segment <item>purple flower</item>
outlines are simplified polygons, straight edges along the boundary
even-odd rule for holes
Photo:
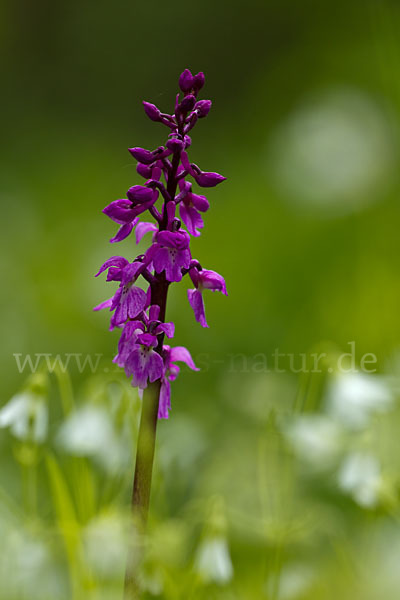
[[[192,185],[188,182],[185,181],[180,179],[179,184],[181,192],[175,200],[180,201],[180,216],[183,222],[186,226],[190,234],[194,236],[199,236],[200,234],[197,228],[202,228],[204,225],[203,220],[199,212],[206,212],[209,207],[209,203],[206,197],[201,195],[198,195],[192,192]]]
[[[104,263],[94,277],[98,276],[106,270],[108,270],[107,281],[112,280],[116,280],[116,276],[114,277],[110,277],[110,271],[113,273],[117,272],[121,274],[122,279],[122,271],[129,263],[129,261],[123,257],[119,256],[113,256]]]
[[[136,185],[129,188],[127,194],[128,198],[132,203],[133,205],[137,205],[145,203],[154,200],[154,191],[146,187],[140,185]]]
[[[150,248],[146,257],[146,261],[152,261],[157,274],[165,271],[166,279],[171,282],[179,282],[182,278],[182,268],[189,268],[191,256],[189,248],[190,236],[185,232],[181,230],[177,231],[161,231],[156,234],[155,238],[155,242]]]
[[[154,349],[157,344],[157,337],[149,333],[142,333],[137,336],[137,342],[125,362],[125,372],[128,377],[132,376],[132,385],[144,389],[148,386],[148,381],[153,382],[159,379],[163,376],[164,369],[162,357]]]
[[[157,336],[165,334],[170,338],[174,336],[175,327],[173,322],[164,323],[158,320],[160,308],[157,304],[149,307],[147,315],[145,311],[139,315],[137,319],[128,321],[124,325],[122,334],[118,344],[118,353],[113,360],[119,367],[124,367],[130,354],[136,347],[138,336],[144,333],[148,333]]]
[[[158,320],[160,308],[157,304],[149,307],[147,315],[145,311],[140,315],[139,319],[127,322],[124,328],[120,341],[118,349],[118,354],[114,360],[119,366],[124,366],[127,376],[133,376],[131,384],[143,389],[147,386],[147,381],[152,382],[162,377],[164,372],[164,366],[163,361],[159,353],[153,349],[159,344],[158,336],[165,334],[169,337],[173,337],[175,328],[172,322],[165,323]]]
[[[196,165],[190,162],[186,151],[183,151],[181,155],[182,164],[184,168],[190,175],[194,177],[198,185],[202,187],[214,187],[225,180],[225,177],[215,172],[204,172]]]
[[[121,226],[117,233],[110,241],[112,243],[121,241],[129,235],[136,224],[138,220],[137,215],[137,211],[132,208],[132,203],[128,200],[117,200],[112,202],[106,207],[103,210],[104,215],[105,214],[115,222],[120,224]]]
[[[208,327],[207,320],[206,322],[204,303],[202,293],[204,289],[209,289],[212,291],[220,291],[227,296],[225,280],[221,275],[211,270],[202,270],[200,271],[196,268],[191,268],[189,274],[196,289],[188,289],[188,296],[189,302],[194,312],[196,321],[200,323],[204,327]]]
[[[174,336],[175,327],[173,322],[163,322],[159,320],[160,308],[158,305],[151,305],[148,310],[148,314],[143,313],[142,318],[147,332],[157,335],[164,333],[170,338]]]
[[[147,303],[147,297],[145,292],[140,287],[133,285],[139,274],[139,270],[143,267],[143,263],[139,262],[128,263],[125,258],[116,256],[110,259],[103,264],[96,276],[108,269],[108,275],[106,279],[120,281],[120,285],[113,297],[97,306],[94,310],[99,310],[106,307],[110,307],[110,311],[115,311],[111,319],[111,329],[124,323],[128,319],[133,319],[139,315],[144,309]]]
[[[199,371],[194,362],[188,350],[183,346],[171,348],[167,345],[164,345],[163,349],[164,359],[164,372],[161,382],[160,397],[159,401],[158,418],[168,418],[169,414],[168,413],[171,407],[171,393],[170,382],[176,379],[180,371],[180,367],[174,363],[177,361],[185,362],[192,370]]]
[[[122,368],[124,368],[127,360],[130,354],[135,348],[138,335],[142,334],[145,330],[145,326],[143,322],[138,320],[128,320],[123,327],[122,333],[118,343],[118,352],[112,361]]]
[[[121,241],[127,237],[131,232],[133,228],[138,222],[138,216],[153,206],[158,197],[158,191],[147,187],[137,185],[129,189],[127,193],[129,199],[122,199],[111,202],[108,206],[103,209],[103,213],[121,226],[116,235],[109,241],[112,243]]]

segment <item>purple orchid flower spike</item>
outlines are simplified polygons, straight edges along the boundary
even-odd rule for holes
[[[180,93],[176,96],[174,114],[165,113],[154,103],[143,101],[143,109],[150,120],[166,126],[168,131],[165,143],[154,150],[137,147],[130,148],[129,152],[137,162],[136,173],[145,180],[142,185],[136,184],[129,188],[126,199],[113,200],[102,212],[120,227],[110,241],[114,243],[126,239],[134,232],[136,243],[142,242],[147,233],[151,233],[151,241],[144,253],[132,261],[120,256],[114,256],[105,262],[95,276],[107,271],[107,280],[119,283],[114,295],[97,306],[95,310],[107,308],[112,312],[110,328],[120,327],[121,334],[114,362],[132,378],[132,385],[142,390],[150,386],[156,386],[159,399],[158,406],[158,418],[167,418],[170,407],[171,383],[180,371],[175,361],[184,361],[192,370],[197,370],[188,350],[180,346],[173,348],[164,344],[164,337],[173,338],[175,330],[174,323],[165,321],[166,302],[169,286],[174,282],[180,282],[188,273],[194,285],[187,293],[198,322],[207,327],[202,293],[205,288],[227,294],[224,279],[216,272],[202,269],[199,262],[192,259],[190,247],[191,237],[197,237],[204,226],[203,215],[210,207],[209,200],[195,189],[196,184],[202,188],[214,187],[226,179],[216,172],[204,172],[196,165],[190,162],[187,152],[193,141],[188,134],[200,120],[208,116],[211,106],[211,100],[197,98],[205,80],[203,72],[195,74],[186,68],[179,78]],[[138,284],[139,277],[148,286],[146,291]],[[140,220],[145,214],[149,219]]]
[[[203,297],[202,293],[204,289],[208,289],[212,291],[219,291],[226,295],[227,295],[226,286],[224,278],[216,272],[209,270],[199,270],[195,267],[190,269],[189,274],[192,281],[195,286],[195,289],[188,289],[188,296],[189,302],[194,312],[196,321],[200,323],[204,327],[208,327],[205,315],[205,310]]]
[[[177,362],[183,362],[194,371],[198,370],[188,350],[181,346],[171,347],[163,342],[165,338],[173,338],[175,334],[175,323],[166,321],[167,291],[173,282],[180,282],[188,273],[194,285],[188,292],[189,301],[194,311],[196,320],[207,328],[203,298],[203,289],[226,293],[225,280],[217,272],[203,269],[198,261],[192,258],[190,249],[191,237],[199,236],[204,225],[202,216],[209,208],[209,200],[192,188],[195,184],[203,188],[213,188],[226,179],[216,172],[204,172],[195,164],[190,162],[187,152],[193,141],[189,135],[199,121],[209,115],[212,101],[197,98],[205,82],[204,73],[193,74],[188,68],[179,77],[180,92],[176,97],[173,114],[163,113],[155,104],[143,102],[144,112],[150,120],[166,126],[168,133],[164,144],[152,151],[141,147],[133,147],[128,150],[137,163],[136,170],[145,183],[129,187],[126,199],[113,200],[102,212],[121,227],[110,241],[114,243],[128,238],[133,231],[138,244],[147,233],[151,233],[151,242],[145,252],[133,259],[115,255],[107,260],[95,276],[107,271],[107,282],[117,282],[118,287],[114,295],[97,306],[94,310],[109,309],[111,313],[110,329],[118,327],[121,331],[117,354],[112,361],[125,371],[142,398],[142,410],[136,456],[136,463],[132,501],[136,524],[144,530],[148,510],[157,421],[168,418],[171,407],[171,384],[180,372]],[[136,598],[140,586],[136,580],[136,558],[129,558],[125,581],[125,598]],[[137,285],[139,278],[147,287],[146,291]]]

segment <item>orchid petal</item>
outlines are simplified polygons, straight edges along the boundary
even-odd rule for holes
[[[128,260],[123,257],[119,256],[113,256],[103,263],[99,270],[96,274],[95,277],[96,277],[107,269],[112,266],[116,267],[121,268],[125,267],[128,263]]]
[[[162,380],[161,384],[159,401],[158,414],[158,419],[167,419],[169,416],[169,411],[171,407],[171,388],[170,383],[168,379],[164,377]]]
[[[173,322],[168,322],[166,323],[161,323],[157,326],[155,331],[157,335],[160,333],[164,332],[168,338],[172,338],[174,336],[175,330],[175,326]]]
[[[150,382],[153,382],[159,379],[163,376],[164,368],[163,361],[160,355],[154,351],[149,352],[148,369],[148,374]]]
[[[145,309],[146,304],[147,296],[145,291],[138,287],[133,285],[130,288],[126,298],[127,308],[128,317],[132,319]]]
[[[120,224],[124,224],[133,220],[137,216],[134,211],[132,204],[129,200],[125,199],[117,200],[112,202],[104,208],[102,212],[114,221]]]
[[[155,223],[147,222],[139,222],[136,226],[135,233],[136,243],[139,244],[145,234],[152,231],[153,232],[157,232],[158,228]]]
[[[195,173],[194,176],[197,183],[202,187],[214,187],[225,180],[227,179],[218,173],[212,172],[202,172],[198,173]]]
[[[97,311],[101,310],[105,308],[111,307],[113,300],[112,296],[111,298],[108,299],[102,302],[98,305],[93,308],[93,311]]]
[[[160,306],[155,304],[155,305],[150,306],[149,311],[149,320],[151,321],[155,321],[159,318],[160,310]]]
[[[196,228],[202,228],[204,225],[202,217],[194,207],[188,206],[183,202],[180,206],[180,216],[183,222],[186,226],[190,234],[194,236],[199,236],[200,232]]]
[[[121,226],[117,233],[114,237],[110,239],[110,243],[120,242],[121,241],[128,237],[132,230],[138,219],[137,218],[133,221],[125,224]]]
[[[195,317],[196,321],[200,323],[204,327],[208,327],[207,321],[206,321],[204,304],[202,295],[200,291],[190,289],[187,291],[188,295],[189,302],[194,312]]]
[[[193,370],[198,371],[201,369],[197,368],[193,360],[189,351],[184,347],[182,346],[172,347],[170,355],[171,362],[179,361],[183,362]]]

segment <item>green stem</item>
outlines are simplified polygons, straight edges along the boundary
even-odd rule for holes
[[[138,438],[135,472],[132,496],[132,509],[134,524],[141,540],[145,530],[147,521],[150,498],[153,463],[155,448],[157,421],[160,387],[161,382],[159,380],[149,385],[144,392],[143,398],[141,419]],[[125,581],[125,600],[137,600],[140,596],[140,590],[137,578],[137,574],[141,552],[136,543],[129,551]]]
[[[133,488],[132,503],[133,510],[140,524],[146,526],[149,505],[153,462],[155,447],[158,408],[160,388],[160,380],[152,384],[144,391],[142,412],[138,440],[135,475]]]

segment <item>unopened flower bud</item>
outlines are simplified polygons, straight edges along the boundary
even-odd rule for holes
[[[195,96],[194,96],[190,94],[190,95],[185,96],[179,105],[177,109],[177,113],[180,114],[185,114],[193,110],[194,106],[195,106],[196,100]]]
[[[146,179],[150,179],[152,175],[152,168],[147,165],[144,164],[139,162],[136,167],[137,173]]]
[[[143,186],[139,185],[135,185],[128,190],[127,195],[128,199],[135,204],[139,203],[140,204],[152,200],[153,196],[153,190]]]
[[[204,85],[205,81],[205,77],[203,72],[199,72],[194,76],[193,80],[193,84],[192,87],[197,94]]]
[[[140,162],[146,164],[150,164],[155,161],[155,157],[154,157],[152,152],[148,150],[138,147],[133,147],[135,148],[130,148],[129,151],[134,158]]]
[[[226,179],[225,177],[217,173],[211,172],[202,172],[194,175],[197,183],[202,187],[213,187],[217,185]]]
[[[191,90],[193,86],[194,78],[192,74],[189,69],[185,69],[180,76],[179,81],[179,86],[180,88],[183,92],[187,92]]]
[[[201,100],[196,103],[195,108],[199,118],[203,118],[207,116],[211,108],[212,103],[211,100]]]
[[[183,150],[185,145],[183,141],[176,138],[171,138],[173,139],[168,140],[166,144],[166,147],[170,150],[175,153],[176,152]]]
[[[143,100],[143,104],[146,115],[153,121],[160,121],[161,116],[161,112],[160,111],[154,104],[144,101]]]

